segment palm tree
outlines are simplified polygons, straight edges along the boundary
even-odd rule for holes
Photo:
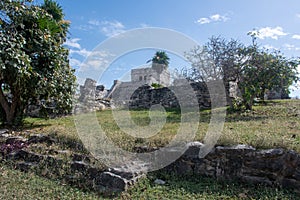
[[[151,61],[154,63],[161,64],[168,66],[169,62],[169,58],[167,54],[165,53],[167,52],[161,51],[157,51]]]
[[[48,23],[47,22],[48,28],[52,29],[52,32],[59,32],[63,38],[64,37],[65,37],[71,22],[64,20],[64,15],[62,7],[56,2],[52,0],[45,0],[43,5],[40,7],[43,9],[51,15],[52,15],[53,19],[54,20],[58,23],[59,27],[55,26],[52,25],[54,24]],[[44,23],[46,23],[45,21]]]

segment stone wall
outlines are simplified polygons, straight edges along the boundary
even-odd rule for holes
[[[300,156],[297,152],[280,149],[257,150],[252,147],[244,145],[239,145],[231,147],[223,147],[221,146],[217,147],[204,158],[199,158],[199,152],[202,144],[198,142],[189,143],[188,151],[175,162],[164,169],[168,171],[179,174],[196,174],[203,175],[219,179],[236,180],[248,183],[263,184],[270,186],[295,190],[298,193],[300,193]]]
[[[210,87],[210,92],[206,83],[198,82],[192,82],[188,83],[186,79],[174,82],[174,85],[168,87],[158,88],[154,88],[147,84],[141,85],[141,82],[122,82],[116,80],[110,90],[107,91],[103,86],[96,86],[96,81],[90,79],[86,79],[85,84],[80,87],[80,95],[78,99],[78,103],[75,107],[75,113],[80,112],[90,112],[104,109],[101,107],[113,107],[120,108],[124,107],[135,108],[142,108],[147,109],[156,104],[160,104],[166,108],[180,108],[181,106],[190,107],[198,104],[200,108],[211,108],[213,102],[216,104],[220,103],[220,106],[224,106],[228,100],[229,96],[226,97],[224,88],[218,88],[224,84],[216,82],[212,82],[208,83]],[[224,91],[223,95],[220,91]],[[219,105],[214,105],[215,107]]]
[[[85,185],[91,189],[110,192],[123,191],[127,189],[147,174],[147,167],[152,163],[145,163],[140,160],[122,164],[113,168],[108,168],[102,165],[96,164],[95,159],[91,155],[79,154],[84,148],[81,143],[75,142],[69,150],[52,149],[54,143],[59,144],[58,138],[41,134],[37,135],[31,135],[27,137],[17,136],[5,129],[0,130],[0,161],[12,161],[16,169],[37,173],[43,173],[43,177],[59,178],[63,180],[67,183]],[[199,142],[192,142],[187,144],[186,149],[183,155],[168,166],[162,169],[165,172],[169,172],[173,174],[202,175],[214,178],[218,180],[235,180],[248,183],[259,184],[264,184],[273,187],[290,189],[300,194],[300,154],[290,150],[278,149],[257,150],[251,146],[243,145],[238,145],[230,147],[217,146],[207,155],[203,159],[198,156],[203,144]],[[159,151],[167,156],[178,155],[178,149],[174,148],[159,149],[157,148],[150,149],[146,146],[144,147],[136,147],[135,152],[142,153],[152,151]],[[45,150],[46,154],[39,152],[47,146]],[[45,174],[43,169],[47,169]],[[38,150],[38,153],[32,150]]]
[[[155,89],[147,85],[142,86],[135,90],[133,94],[129,97],[127,97],[127,102],[123,100],[123,104],[127,104],[131,108],[145,108],[147,109],[156,104],[160,104],[166,108],[179,108],[183,105],[188,107],[195,105],[196,100],[200,108],[211,108],[211,95],[219,101],[224,100],[226,103],[226,97],[216,91],[209,91],[207,85],[204,83],[191,83],[190,86],[184,85],[178,85],[166,87]]]

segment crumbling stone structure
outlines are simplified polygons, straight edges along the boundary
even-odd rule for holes
[[[103,85],[96,86],[96,81],[91,79],[87,78],[83,86],[80,86],[80,95],[76,104],[74,108],[74,113],[83,113],[96,111],[105,109],[106,107],[110,107],[110,101],[104,98],[107,94],[107,92],[104,87]]]

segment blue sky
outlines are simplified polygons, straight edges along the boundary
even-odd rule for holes
[[[153,0],[149,1],[135,0],[126,0],[128,1],[114,0],[109,1],[97,0],[74,1],[68,0],[57,0],[64,10],[66,19],[71,21],[71,26],[68,40],[66,44],[70,50],[70,58],[71,64],[78,72],[83,67],[82,63],[89,54],[93,51],[95,47],[114,35],[120,33],[133,29],[148,27],[158,27],[170,29],[182,33],[196,41],[200,44],[206,43],[211,36],[222,36],[228,39],[232,38],[237,39],[246,44],[250,44],[251,38],[246,34],[251,30],[255,29],[260,31],[259,44],[268,48],[280,49],[287,57],[296,57],[300,56],[300,1],[296,0],[187,0],[183,1],[165,0]],[[110,87],[114,79],[119,79],[131,69],[145,64],[153,55],[155,50],[148,49],[146,50],[133,52],[125,55],[116,60],[98,82]],[[174,68],[182,67],[187,64],[181,57],[170,54],[171,61],[170,66]],[[300,90],[292,92],[292,96],[300,96]],[[105,62],[105,57],[98,62]]]

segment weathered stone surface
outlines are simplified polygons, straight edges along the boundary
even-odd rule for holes
[[[106,109],[106,107],[110,107],[110,100],[106,98],[104,98],[107,94],[107,92],[104,88],[104,86],[96,86],[97,81],[87,78],[83,86],[80,86],[80,95],[78,98],[78,102],[75,106],[74,111],[75,114],[80,113],[92,112]]]
[[[46,143],[50,145],[56,142],[57,141],[53,138],[49,136],[41,134],[37,134],[39,135],[34,135],[29,138],[28,141],[29,144],[34,143]]]
[[[182,148],[177,147],[165,149],[151,149],[151,150],[158,151],[166,156],[177,159],[171,165],[167,166],[164,170],[180,174],[197,174],[209,176],[218,179],[231,179],[258,184],[265,184],[271,186],[293,189],[300,194],[300,156],[297,152],[280,149],[260,150],[255,150],[253,147],[245,145],[237,145],[229,147],[217,146],[207,155],[203,158],[199,158],[199,152],[204,145],[199,142],[191,142],[186,145],[186,151],[182,154]],[[5,151],[1,152],[1,159],[12,160],[17,168],[23,171],[29,171],[38,164],[38,168],[46,169],[42,174],[46,176],[61,175],[65,166],[72,169],[73,174],[66,176],[66,180],[75,183],[79,180],[92,187],[107,191],[121,191],[125,190],[136,182],[147,173],[147,170],[151,163],[146,163],[139,160],[129,162],[117,167],[111,168],[98,168],[92,165],[88,155],[74,154],[70,154],[70,161],[66,161],[51,155],[44,155],[32,152],[25,149],[20,149],[10,152]],[[9,137],[2,141],[2,145],[8,145],[13,144],[21,138],[13,138]],[[43,136],[30,137],[32,143],[45,141]],[[142,146],[141,151],[150,151]],[[53,171],[47,169],[52,169],[56,169]],[[182,155],[178,158],[178,154]]]
[[[17,160],[23,160],[29,162],[39,162],[44,159],[43,155],[38,154],[24,150],[23,149],[15,152],[13,152],[7,155],[6,159]]]
[[[88,163],[90,162],[90,158],[86,155],[82,154],[73,154],[73,156],[72,160],[75,161],[84,161]]]
[[[114,191],[122,191],[127,190],[128,186],[127,181],[128,183],[128,181],[120,176],[110,172],[104,172],[103,174],[102,172],[99,178],[99,182],[96,184],[101,185]]]
[[[74,161],[71,165],[71,169],[78,171],[84,172],[87,171],[87,170],[89,166],[88,164],[82,161]]]
[[[16,164],[16,168],[24,172],[27,172],[38,164],[30,162],[19,162]]]
[[[166,183],[166,181],[160,179],[156,179],[154,182],[154,184],[161,185],[165,185]]]
[[[166,170],[180,174],[191,174],[191,173],[209,176],[219,179],[233,179],[256,184],[265,184],[271,186],[287,188],[291,188],[300,193],[300,155],[293,151],[287,151],[282,149],[256,150],[252,147],[245,145],[240,145],[229,147],[217,147],[206,156],[207,157],[201,158],[197,157],[200,149],[202,145],[193,145],[189,144],[186,153],[168,167],[166,167]]]
[[[10,131],[7,129],[0,129],[0,136],[4,134],[6,134]]]
[[[158,150],[160,148],[156,147],[142,146],[137,146],[133,148],[134,152],[138,153],[142,153],[151,152]]]
[[[27,140],[24,138],[19,136],[17,137],[8,137],[6,140],[6,144],[11,144],[11,145],[18,142],[24,142]]]

